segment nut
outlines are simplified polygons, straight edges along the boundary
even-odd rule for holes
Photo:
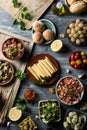
[[[69,9],[71,13],[79,13],[83,12],[87,10],[87,3],[83,1],[78,1],[74,3],[70,6],[70,8]]]

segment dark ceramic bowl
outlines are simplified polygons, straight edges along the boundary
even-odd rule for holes
[[[0,60],[0,84],[1,86],[9,84],[13,79],[14,77],[14,71],[15,73],[14,67],[11,63],[5,60]]]
[[[69,64],[75,69],[81,69],[86,67],[87,65],[87,56],[85,52],[86,51],[76,51],[72,53],[71,54],[69,58]]]
[[[75,23],[76,20],[74,20],[69,23],[68,24],[66,28],[66,36],[70,42],[71,43],[74,45],[78,46],[82,46],[87,45],[87,40],[86,42],[87,36],[87,34],[85,33],[81,35],[82,34],[78,34],[81,33],[77,31],[79,30],[76,31],[75,29],[72,35],[73,38],[76,39],[79,39],[80,36],[80,40],[81,42],[77,44],[76,41],[77,40],[73,41],[75,40],[71,40],[71,38],[70,33],[71,35],[70,31],[69,34],[67,30],[70,29],[73,31],[72,28],[76,28],[74,27],[70,28],[69,26],[71,26],[69,25]],[[87,22],[85,20],[81,19],[80,20],[80,21],[87,25]],[[81,38],[83,38],[82,35],[84,36],[85,41],[81,41]],[[80,31],[83,32],[84,30],[83,31],[82,27]],[[78,25],[78,23],[76,26],[77,29]]]
[[[23,56],[24,52],[24,45],[22,41],[18,39],[14,38],[10,38],[8,39],[3,43],[2,48],[2,52],[5,57],[10,60],[18,60]]]

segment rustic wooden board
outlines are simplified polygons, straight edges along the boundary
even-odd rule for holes
[[[23,20],[25,24],[25,28],[28,29],[30,29],[31,28],[34,21],[38,20],[41,16],[52,3],[54,0],[17,0],[22,3],[19,9],[18,8],[14,8],[12,2],[12,0],[0,0],[0,7],[1,7],[9,13],[13,18],[17,18],[18,16],[18,14],[21,8],[23,7],[27,7],[29,10],[30,15],[31,13],[32,20],[31,21],[25,20]]]
[[[14,65],[15,69],[17,70],[19,69],[23,71],[21,72],[24,72],[27,62],[27,61],[32,50],[34,44],[31,39],[29,39],[25,37],[19,36],[10,32],[8,32],[4,30],[1,30],[0,28],[0,59],[4,59],[10,62]],[[25,48],[25,52],[23,58],[20,60],[15,61],[11,61],[5,58],[2,53],[2,45],[5,40],[9,38],[12,38],[10,37],[15,37],[21,39],[24,44]],[[16,80],[9,85],[4,86],[0,86],[0,91],[2,91],[2,94],[5,100],[4,106],[3,107],[0,113],[0,123],[4,123],[5,119],[7,113],[9,108],[11,108],[13,104],[17,93],[21,82],[20,80]]]

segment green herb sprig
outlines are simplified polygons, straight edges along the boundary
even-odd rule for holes
[[[18,18],[13,20],[13,24],[19,23],[18,24],[20,25],[20,29],[23,30],[25,30],[25,22],[24,24],[23,19],[30,20],[31,20],[31,15],[30,15],[27,7],[22,7],[20,11],[19,10]],[[12,0],[14,8],[15,7],[16,8],[20,7],[21,4],[17,2],[19,1],[16,0]]]
[[[73,89],[67,88],[66,90],[68,95],[69,93],[72,97],[73,96],[75,95],[75,91],[71,90]]]
[[[17,54],[17,50],[16,50],[12,47],[10,47],[9,50],[11,54],[11,56],[16,56]]]
[[[17,8],[20,6],[20,3],[18,3],[18,0],[12,0],[13,5],[16,9]]]
[[[40,79],[39,80],[35,79],[34,84],[39,85],[43,85],[47,84],[47,79],[49,78],[40,76]]]
[[[22,110],[23,111],[27,108],[28,104],[28,103],[24,98],[20,97],[16,99],[15,103],[17,103],[17,108]]]
[[[22,80],[27,77],[27,73],[23,73],[21,70],[17,70],[15,74],[15,77],[20,80]]]

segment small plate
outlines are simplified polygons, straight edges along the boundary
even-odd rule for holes
[[[49,20],[45,19],[40,19],[42,20],[38,20],[44,23],[47,29],[51,29],[53,31],[54,35],[55,36],[56,36],[56,29],[54,24]],[[40,45],[46,44],[50,44],[53,40],[49,41],[46,41]],[[32,30],[32,36],[34,32],[34,31],[33,27]],[[54,38],[55,38],[56,37],[54,37]]]
[[[27,73],[30,81],[34,83],[36,79],[35,78],[28,70],[27,68],[28,66],[32,66],[34,64],[38,62],[38,60],[44,59],[46,56],[51,60],[57,69],[58,71],[52,76],[53,77],[49,79],[47,83],[48,84],[39,84],[39,86],[47,86],[52,84],[57,80],[58,80],[60,73],[60,68],[59,64],[51,55],[47,54],[39,54],[37,55],[32,57],[27,65],[26,70]]]

